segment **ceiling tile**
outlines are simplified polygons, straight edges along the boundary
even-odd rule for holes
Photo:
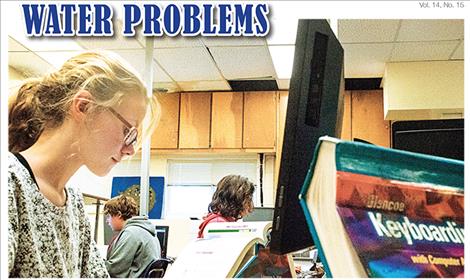
[[[141,75],[143,78],[145,75],[145,53],[144,48],[140,50],[116,50],[114,51],[131,64]],[[153,78],[154,82],[174,82],[155,62],[152,63],[153,69]]]
[[[78,43],[86,49],[106,49],[110,50],[127,49],[140,49],[144,47],[135,38],[135,36],[129,37],[122,35],[122,20],[115,20],[113,25],[114,35],[111,37],[83,37],[77,36],[76,39]]]
[[[393,42],[399,26],[399,20],[375,19],[369,19],[365,20],[338,20],[338,33],[339,41],[343,43],[374,42]]]
[[[397,41],[426,41],[449,40],[464,39],[464,21],[456,19],[421,19],[419,20],[402,20],[401,27],[398,34]]]
[[[343,44],[345,60],[345,78],[357,78],[378,77],[382,77],[385,65],[385,61],[387,61],[393,48],[394,44],[392,43],[377,43],[373,44],[369,43],[370,44]]]
[[[275,77],[275,70],[267,46],[259,47],[211,47],[209,49],[213,56],[215,61],[225,78],[230,80],[241,79],[263,79]]]
[[[154,52],[154,57],[173,79],[178,82],[182,81],[213,80],[221,80],[222,78],[219,72],[207,50],[203,47],[198,47],[194,48],[182,48],[162,49],[158,49],[158,51]]]
[[[451,59],[464,59],[464,41],[461,41],[452,56]]]
[[[434,42],[408,42],[396,43],[395,47],[389,60],[393,62],[402,61],[416,61],[439,60],[448,60],[450,56],[456,47],[459,42],[451,41],[438,41]]]
[[[200,37],[187,37],[179,36],[171,37],[166,35],[162,36],[143,36],[141,32],[143,26],[138,26],[136,29],[135,39],[143,46],[147,45],[146,44],[146,39],[153,39],[154,48],[173,48],[196,47],[202,47],[203,45],[202,41],[201,41]]]
[[[143,49],[142,45],[133,37],[124,37],[120,34],[116,34],[112,37],[100,37],[99,39],[94,37],[77,37],[77,43],[83,47],[83,48],[92,50],[97,49],[119,50],[128,49]]]
[[[164,37],[155,37],[154,42],[154,48],[178,48],[199,47],[203,47],[203,43],[202,43],[200,38],[198,37],[184,37],[180,36],[174,37],[162,36]]]
[[[73,56],[77,55],[78,54],[82,52],[78,51],[45,51],[39,52],[39,51],[34,53],[46,61],[50,64],[56,69],[59,69],[64,63],[66,61]]]
[[[202,40],[205,45],[210,47],[221,46],[261,46],[266,45],[266,40],[265,38],[253,37],[202,37]]]
[[[24,52],[29,50],[28,49],[24,47],[21,43],[18,42],[14,39],[9,36],[8,39],[8,51],[20,51]]]
[[[194,81],[178,82],[178,84],[184,92],[185,91],[230,91],[231,89],[227,82],[225,80],[222,80],[218,81]]]
[[[84,49],[73,39],[66,37],[28,37],[20,35],[10,35],[12,38],[31,51],[79,51]]]
[[[8,55],[9,62],[9,66],[14,68],[20,72],[26,77],[41,76],[54,70],[54,67],[48,63],[32,52],[9,52]]]

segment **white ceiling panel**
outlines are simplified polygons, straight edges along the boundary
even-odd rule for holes
[[[399,26],[400,20],[338,20],[338,35],[339,41],[343,43],[372,42],[393,42]]]
[[[394,45],[393,43],[377,43],[375,44],[343,44],[345,64],[345,78],[357,78],[380,77],[383,75],[385,63],[389,58]],[[367,60],[367,64],[363,62]]]
[[[266,46],[262,47],[211,47],[210,50],[214,58],[222,73],[226,79],[262,79],[275,77],[275,71],[271,57],[268,49]]]
[[[464,59],[464,41],[461,41],[458,46],[451,58],[452,59]]]
[[[155,37],[154,42],[154,48],[180,48],[199,47],[203,47],[203,43],[199,37],[184,37],[180,36],[174,37],[162,36],[164,37]]]
[[[199,47],[195,48],[183,48],[161,49],[154,53],[154,57],[173,79],[178,82],[182,81],[215,80],[221,80],[223,79],[220,74],[210,55],[204,47]]]
[[[124,37],[120,34],[116,34],[112,37],[102,37],[98,38],[92,37],[77,37],[77,43],[83,47],[83,48],[92,50],[99,49],[119,50],[128,49],[143,49],[142,45],[133,37]]]
[[[25,77],[37,76],[41,76],[54,70],[53,66],[32,52],[8,52],[9,65],[25,75]]]
[[[42,52],[35,52],[36,54],[44,60],[50,63],[55,69],[59,69],[63,64],[66,61],[72,57],[82,52],[80,51],[44,51]]]
[[[264,38],[252,37],[202,37],[202,40],[205,45],[210,47],[221,46],[261,46],[266,45],[266,39]]]
[[[19,51],[24,52],[29,50],[26,48],[21,44],[9,36],[8,39],[8,50],[11,51]]]
[[[73,39],[65,37],[28,37],[20,35],[10,35],[13,39],[17,41],[31,51],[79,51],[84,49]]]
[[[426,41],[449,40],[464,39],[464,27],[463,20],[445,20],[422,19],[418,20],[402,20],[401,27],[396,41]]]
[[[78,43],[82,46],[87,49],[108,49],[112,50],[127,49],[141,49],[145,45],[142,45],[136,40],[134,36],[127,37],[122,35],[122,20],[119,19],[114,21],[113,29],[115,34],[111,37],[75,37]]]
[[[232,90],[228,83],[224,80],[219,80],[221,81],[198,81],[178,82],[178,84],[184,92],[185,91],[228,91]]]
[[[131,64],[141,75],[143,78],[145,75],[145,49],[139,50],[116,50],[115,52]],[[152,63],[153,71],[153,78],[155,82],[174,82],[155,62]]]
[[[440,60],[448,60],[459,42],[453,41],[438,41],[436,42],[417,42],[397,43],[394,49],[390,58],[390,61],[394,62],[401,61],[417,61]]]

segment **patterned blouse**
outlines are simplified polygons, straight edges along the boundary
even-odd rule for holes
[[[54,205],[39,192],[38,186],[28,164],[21,155],[16,155],[8,153],[8,237],[9,277],[34,278],[38,277],[57,278],[63,277],[70,278],[86,277],[93,278],[109,278],[103,259],[100,255],[95,243],[91,236],[90,225],[84,209],[83,199],[80,192],[70,187],[66,187],[67,198],[65,206],[59,207]]]

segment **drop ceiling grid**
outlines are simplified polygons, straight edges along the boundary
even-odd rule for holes
[[[201,39],[204,45],[208,47],[235,46],[261,46],[266,45],[266,39],[264,38],[252,37],[202,37]]]
[[[52,65],[45,61],[33,52],[9,52],[8,55],[9,65],[17,70],[23,74],[27,77],[36,76],[40,76],[50,72],[54,70],[54,67]]]
[[[145,67],[145,49],[139,50],[116,50],[114,51],[127,61],[142,75],[144,75]],[[153,77],[155,82],[174,82],[174,80],[166,74],[160,66],[154,62],[152,63],[153,71]]]
[[[267,46],[261,46],[257,47],[211,47],[209,49],[213,56],[215,61],[225,78],[229,80],[234,79],[267,79],[275,77],[275,70]]]
[[[382,77],[385,67],[385,63],[389,58],[394,47],[394,43],[368,43],[366,44],[343,44],[345,64],[345,78],[359,78]],[[367,60],[367,64],[363,62]]]
[[[398,43],[395,47],[390,58],[390,62],[405,61],[421,61],[444,60],[448,60],[454,50],[459,42],[453,41],[433,41],[431,42],[420,42]]]
[[[202,47],[195,48],[184,48],[160,49],[154,53],[154,57],[163,68],[176,82],[205,80],[209,81],[214,80],[221,80],[223,79],[208,52]]]
[[[339,20],[338,25],[338,37],[341,43],[360,43],[383,42],[393,42],[396,34],[400,25],[400,20]]]
[[[28,49],[14,39],[9,36],[8,39],[8,51],[11,52],[19,51],[21,52],[28,51]]]
[[[436,20],[430,19],[422,19],[418,20],[402,20],[401,27],[397,37],[397,41],[439,41],[454,40],[463,39],[464,27],[463,20],[446,20],[440,19]]]
[[[453,56],[449,59],[458,59],[463,60],[464,58],[464,42],[465,41],[461,40],[458,46],[452,55]]]

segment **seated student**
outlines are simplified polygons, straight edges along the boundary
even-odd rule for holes
[[[148,265],[161,256],[161,248],[155,230],[155,226],[149,221],[147,217],[137,216],[138,212],[138,208],[134,199],[127,196],[121,195],[108,200],[104,207],[104,212],[107,217],[107,221],[110,226],[116,233],[109,245],[107,253],[106,267],[111,277],[120,278],[136,278],[142,275]]]
[[[253,202],[254,184],[244,177],[237,175],[227,175],[218,182],[216,191],[213,195],[212,200],[208,207],[209,213],[204,217],[202,222],[199,227],[198,238],[203,238],[203,233],[207,224],[213,222],[234,222],[250,213],[253,209]]]

